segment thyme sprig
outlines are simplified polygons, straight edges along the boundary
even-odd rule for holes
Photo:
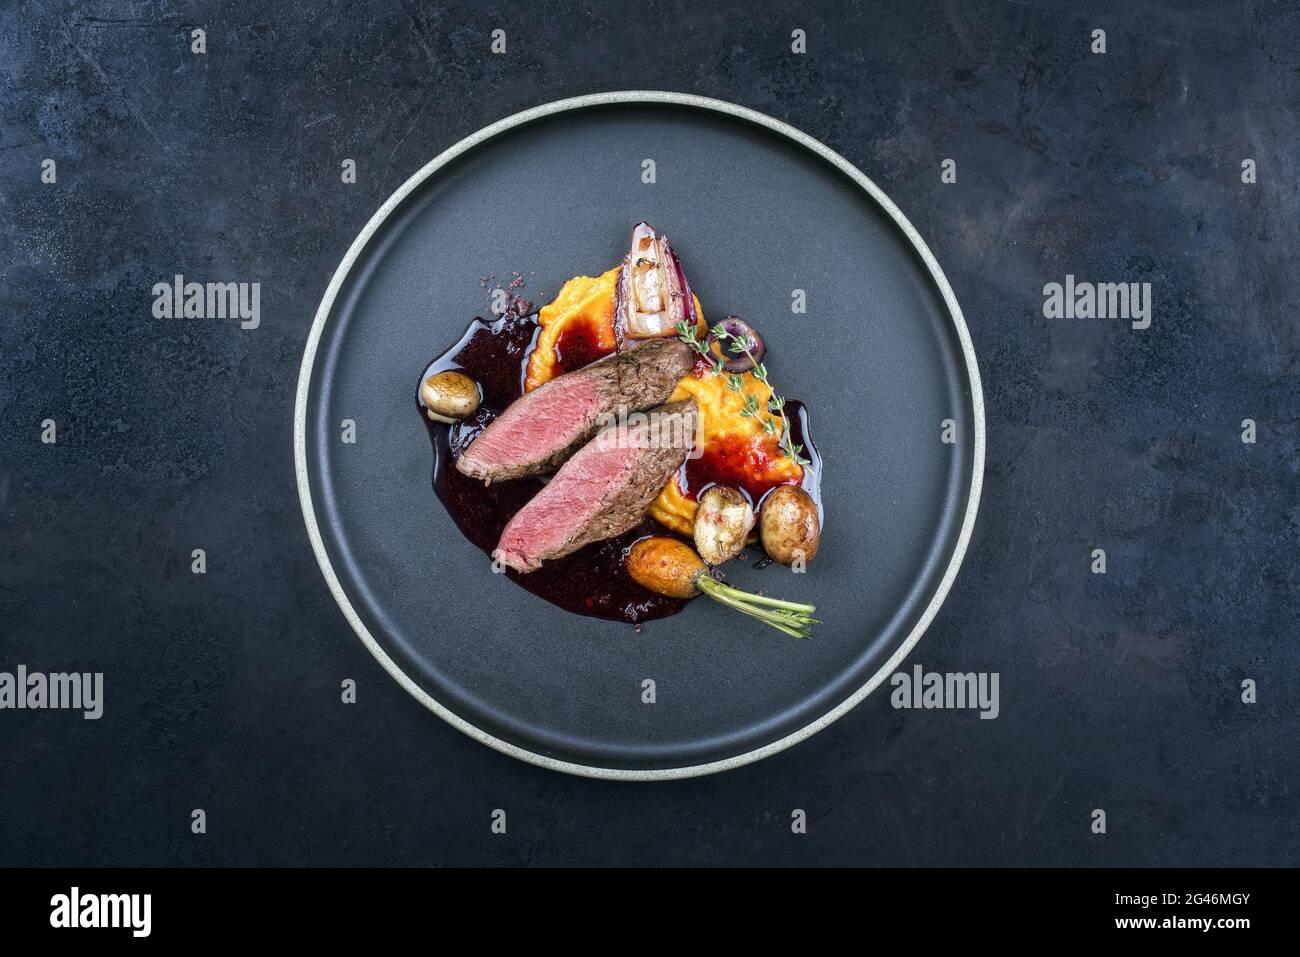
[[[754,358],[745,341],[729,333],[723,324],[718,324],[710,330],[720,343],[727,343],[727,351],[734,355],[745,354],[753,364],[752,375],[772,391],[767,410],[773,416],[779,416],[781,421],[779,447],[783,454],[803,468],[812,464],[803,454],[803,446],[792,442],[788,418],[784,410],[786,400],[772,389],[765,366]],[[708,363],[714,375],[725,376],[729,390],[742,392],[743,381],[740,375],[728,372],[722,361],[713,355],[706,342],[700,340],[694,327],[680,320],[675,327],[679,338]],[[771,418],[760,417],[760,405],[752,395],[746,395],[741,415],[758,420],[766,434],[776,435],[777,427]]]
[[[688,325],[685,321],[678,321],[675,326],[679,339],[687,344],[695,353],[703,358],[709,363],[714,374],[719,375],[727,375],[722,362],[712,355],[706,342],[700,341],[693,326]],[[731,387],[735,389],[739,389],[739,381],[737,377],[737,384]]]
[[[754,378],[768,387],[771,393],[767,409],[772,416],[779,416],[781,422],[780,449],[790,459],[802,467],[810,466],[810,462],[803,454],[803,446],[792,441],[788,417],[785,411],[786,399],[777,394],[770,384],[764,364],[756,360],[750,350],[746,339],[728,332],[724,324],[720,323],[712,328],[711,332],[720,343],[725,343],[728,352],[736,356],[743,354],[749,359],[753,367],[750,371]],[[746,395],[741,415],[759,420],[765,432],[770,435],[776,434],[776,426],[772,419],[760,417],[758,401],[752,395]],[[729,385],[734,391],[739,391],[741,386],[740,377],[733,375]]]

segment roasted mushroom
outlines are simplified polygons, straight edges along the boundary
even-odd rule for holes
[[[722,565],[740,553],[755,522],[754,511],[748,499],[737,489],[722,485],[714,485],[699,496],[693,531],[694,543],[701,558],[711,565]]]
[[[432,420],[449,424],[473,414],[481,404],[481,395],[477,383],[464,373],[454,370],[445,370],[428,377],[422,384],[420,396],[427,415]]]

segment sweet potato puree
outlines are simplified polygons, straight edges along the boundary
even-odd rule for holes
[[[731,390],[725,377],[713,374],[706,362],[698,360],[692,373],[680,380],[669,402],[695,396],[701,415],[702,455],[688,460],[651,505],[649,514],[661,524],[683,535],[692,535],[699,492],[718,482],[745,490],[756,505],[765,492],[779,484],[799,484],[803,469],[784,455],[779,448],[780,419],[766,411],[772,390],[749,373],[741,374],[742,391]],[[543,308],[539,315],[540,332],[526,369],[525,391],[531,391],[557,375],[577,369],[615,351],[613,312],[618,266],[597,277],[578,276],[567,281],[555,300]],[[773,420],[777,435],[766,433],[759,419],[742,416],[745,395],[753,395],[764,418]],[[703,311],[696,299],[700,337],[707,332]]]

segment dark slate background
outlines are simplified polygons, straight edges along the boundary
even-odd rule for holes
[[[1277,865],[1298,861],[1297,413],[1300,19],[1294,3],[1121,3],[844,5],[476,3],[462,6],[236,3],[30,2],[0,11],[0,417],[0,669],[105,671],[106,717],[94,723],[68,713],[0,712],[0,864],[880,864]],[[437,152],[499,117],[563,96],[635,87],[686,91],[743,103],[808,131],[861,167],[896,200],[934,249],[964,307],[981,365],[987,406],[988,464],[977,532],[957,585],[912,660],[932,669],[1001,672],[1002,716],[893,710],[881,692],[817,737],[774,758],[723,776],[655,786],[574,780],[508,759],[451,730],[398,688],[357,642],[327,592],[305,536],[292,474],[291,404],[302,346],[321,294],[347,246],[380,202]],[[262,283],[262,328],[152,320],[150,286],[173,275]],[[1042,318],[1042,285],[1070,273],[1097,281],[1151,281],[1154,326]],[[508,809],[509,835],[490,835],[489,813]],[[1109,574],[1089,574],[1089,551],[1107,549]],[[507,29],[508,55],[488,55],[489,33]],[[190,54],[189,30],[207,28],[207,55]],[[791,835],[790,809],[808,810],[808,835]],[[189,833],[193,807],[208,810],[208,835]],[[359,704],[340,704],[340,681],[358,680]],[[340,183],[341,158],[358,160],[359,183]],[[808,31],[808,55],[790,54],[791,29]],[[58,421],[58,445],[38,442],[43,418]],[[38,181],[44,157],[58,160],[58,185]],[[207,549],[208,575],[189,572],[193,547]],[[1107,810],[1109,833],[1090,834],[1090,810]],[[939,183],[943,158],[958,160],[958,184]],[[1241,184],[1241,159],[1257,160],[1259,184]],[[1242,679],[1258,682],[1259,703],[1240,703]],[[1108,53],[1088,52],[1095,27],[1107,30]],[[1258,444],[1239,441],[1245,417],[1258,421]]]

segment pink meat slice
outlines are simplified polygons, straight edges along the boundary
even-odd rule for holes
[[[635,527],[689,452],[698,412],[694,398],[650,410],[651,423],[625,428],[621,437],[606,429],[565,462],[549,483],[512,518],[503,531],[495,556],[520,572],[534,571],[545,561],[565,556],[588,544],[619,535]]]
[[[558,377],[519,398],[497,417],[455,462],[458,471],[473,478],[491,482],[551,472],[595,434],[603,414],[617,414],[620,408],[638,412],[662,404],[693,365],[693,356],[688,346],[679,340],[655,340]]]
[[[561,377],[539,389],[533,402],[516,401],[494,420],[457,461],[456,468],[464,474],[489,481],[515,478],[552,470],[572,444],[589,437],[601,410],[597,384],[592,378],[580,378],[567,382]]]

